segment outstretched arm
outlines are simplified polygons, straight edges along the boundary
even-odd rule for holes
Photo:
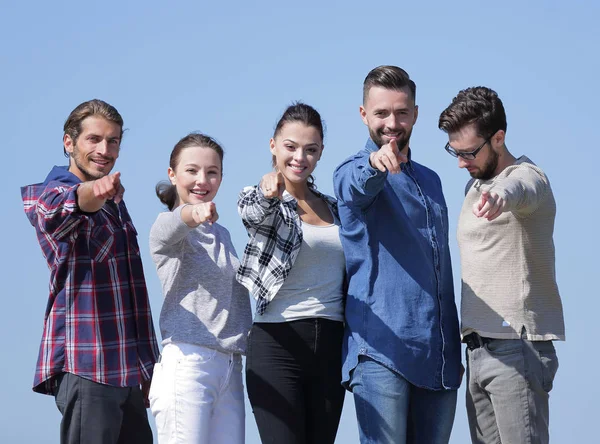
[[[282,199],[285,186],[282,174],[278,171],[264,175],[258,186],[245,187],[241,192],[238,199],[238,211],[245,226],[250,227],[259,225],[271,214],[276,211]]]
[[[99,211],[105,203],[107,199],[113,199],[117,204],[122,200],[124,192],[120,179],[120,173],[116,172],[96,180],[82,183],[77,190],[77,202],[81,211],[91,213]]]
[[[482,217],[490,221],[494,220],[504,212],[512,212],[520,216],[526,216],[533,213],[547,195],[550,187],[546,176],[540,169],[532,165],[522,165],[507,167],[511,170],[506,172],[506,176],[498,179],[490,190],[482,192],[480,198],[473,206],[473,213],[478,217]]]
[[[395,139],[383,146],[379,150],[372,152],[368,156],[364,153],[360,153],[347,160],[338,167],[334,173],[334,188],[336,196],[339,200],[350,206],[356,206],[360,208],[367,208],[383,188],[388,174],[396,174],[400,172],[401,164],[407,162],[407,157],[399,151]]]

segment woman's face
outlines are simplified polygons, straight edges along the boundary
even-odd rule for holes
[[[209,202],[213,200],[217,193],[222,180],[222,162],[218,153],[214,149],[198,146],[194,146],[183,149],[179,156],[178,162],[174,170],[170,168],[168,172],[171,183],[176,186],[178,198],[178,202],[177,206],[184,204],[194,204],[202,202]]]
[[[323,142],[318,129],[300,122],[290,122],[283,125],[279,132],[270,142],[271,152],[275,158],[275,166],[278,171],[282,173],[286,181],[297,184],[298,183],[306,182],[314,170],[321,156],[323,149]]]

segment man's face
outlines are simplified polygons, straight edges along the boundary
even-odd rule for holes
[[[377,86],[370,88],[364,104],[360,108],[360,112],[363,122],[368,126],[371,139],[380,147],[395,139],[400,150],[404,150],[408,145],[413,127],[416,122],[418,114],[418,108],[415,104],[408,87],[399,90],[387,89]]]
[[[110,173],[119,155],[121,132],[120,126],[99,116],[90,116],[83,120],[81,133],[75,141],[66,133],[63,140],[65,149],[70,156],[69,170],[84,182],[98,179]]]
[[[472,178],[484,180],[488,180],[492,178],[497,174],[496,171],[498,167],[498,154],[493,148],[493,144],[497,142],[495,136],[476,154],[476,158],[472,160],[465,159],[459,156],[458,161],[459,167],[467,169]],[[472,152],[484,143],[485,139],[478,135],[474,124],[471,124],[454,133],[449,133],[449,145],[457,152]]]

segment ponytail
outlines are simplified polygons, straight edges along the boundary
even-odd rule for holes
[[[167,206],[171,212],[174,208],[178,197],[177,193],[176,186],[166,181],[161,181],[156,185],[155,190],[157,196],[162,203]]]

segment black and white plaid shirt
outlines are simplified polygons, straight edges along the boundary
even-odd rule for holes
[[[285,190],[281,201],[277,198],[266,198],[259,186],[244,187],[238,198],[238,211],[247,230],[250,238],[245,248],[241,264],[237,272],[237,280],[247,288],[257,300],[256,311],[260,314],[264,313],[269,303],[280,289],[288,275],[298,255],[302,242],[302,231],[301,220],[297,211],[297,200]],[[339,221],[336,199],[312,189],[315,194],[327,203],[335,219]]]

